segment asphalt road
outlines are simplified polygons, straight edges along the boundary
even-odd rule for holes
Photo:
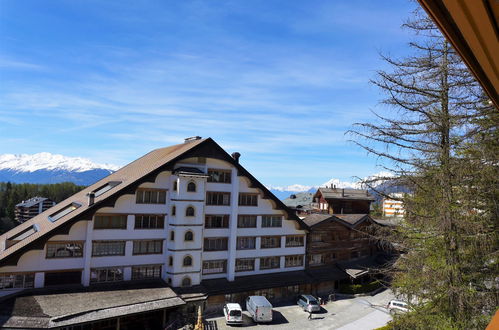
[[[355,330],[368,330],[377,328],[382,326],[392,319],[388,311],[385,307],[390,300],[395,298],[390,290],[386,290],[374,296],[353,298],[340,300],[329,303],[322,308],[320,312],[312,314],[312,320],[308,320],[308,314],[296,305],[278,307],[274,307],[273,322],[269,324],[256,324],[252,321],[247,312],[243,312],[244,316],[244,323],[241,327],[264,327],[268,329],[280,328],[281,329],[313,329],[317,330],[328,329]],[[223,316],[219,317],[208,319],[212,324],[216,324],[216,329],[222,330],[239,328],[225,324]]]

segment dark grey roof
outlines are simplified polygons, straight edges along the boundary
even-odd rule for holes
[[[334,218],[333,217],[333,215],[327,214],[309,214],[311,215],[307,215],[303,220],[307,226],[311,227],[328,219]]]
[[[395,217],[393,217],[389,219],[374,219],[373,217],[373,221],[383,226],[386,226],[393,227],[398,225],[402,222],[403,218]]]
[[[48,198],[42,197],[34,197],[22,202],[15,205],[17,207],[30,207],[35,205],[46,200],[48,200]]]
[[[344,188],[346,189],[340,188],[319,188],[318,191],[322,194],[323,198],[328,199],[335,199],[358,200],[367,200],[374,201],[375,197],[369,194],[368,190],[354,189]]]
[[[393,261],[395,257],[387,255],[381,253],[374,256],[370,256],[354,260],[349,261],[337,262],[338,267],[346,272],[350,277],[355,278],[361,276],[368,273],[369,271],[381,268],[385,266],[389,263]]]
[[[289,207],[296,207],[299,205],[303,206],[307,206],[313,202],[313,195],[315,194],[308,192],[303,192],[299,193],[296,193],[285,199],[283,201],[284,204]]]
[[[25,293],[20,296],[8,298],[0,304],[0,323],[4,327],[57,327],[99,320],[137,313],[184,305],[184,301],[170,288],[162,281],[156,281],[145,283],[123,283],[119,285],[108,285],[85,288],[61,289],[48,289],[34,290],[31,294]]]
[[[367,214],[335,214],[334,216],[352,226],[354,226],[360,222],[364,220],[367,220],[367,218],[371,219],[369,215]]]

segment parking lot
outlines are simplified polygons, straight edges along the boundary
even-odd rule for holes
[[[382,326],[392,319],[386,307],[387,303],[394,297],[390,290],[386,290],[374,296],[351,298],[353,299],[344,299],[328,303],[322,307],[320,312],[312,313],[312,319],[308,321],[308,313],[303,311],[298,305],[280,306],[274,308],[273,321],[268,324],[255,324],[246,311],[243,312],[244,320],[242,327],[257,327],[291,329],[330,329],[353,330],[374,329]],[[212,324],[216,325],[216,329],[233,329],[238,327],[226,325],[223,316],[208,319]]]

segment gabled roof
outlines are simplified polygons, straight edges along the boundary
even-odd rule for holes
[[[306,230],[307,226],[275,196],[248,172],[211,138],[193,140],[180,144],[154,150],[127,165],[103,179],[77,193],[49,209],[0,236],[0,243],[14,237],[18,237],[25,232],[34,231],[31,235],[0,252],[0,266],[9,265],[16,265],[18,259],[23,253],[32,248],[43,249],[46,240],[57,234],[68,233],[72,224],[80,220],[91,220],[96,210],[106,206],[114,206],[115,201],[123,194],[134,194],[137,187],[144,182],[154,182],[157,175],[163,171],[172,170],[175,162],[181,159],[192,157],[206,157],[224,160],[236,166],[239,174],[249,178],[253,187],[258,188],[262,191],[264,198],[272,199],[276,204],[277,208],[281,209],[287,213],[287,218],[298,222],[301,228]],[[93,204],[89,206],[87,194],[98,191],[110,182],[119,184],[101,194],[97,194]],[[69,206],[76,209],[62,216],[55,221],[50,221],[49,217],[65,211]]]
[[[374,201],[375,197],[369,194],[368,190],[357,189],[341,188],[319,188],[315,194],[314,197],[318,196],[320,194],[325,199],[334,199],[355,200],[365,200]]]
[[[333,215],[329,214],[311,214],[306,217],[303,220],[310,228],[323,223],[326,221],[337,222],[341,224],[350,228],[353,228],[365,221],[371,221],[372,223],[376,223],[372,219],[369,214],[343,214],[345,215],[337,214]]]

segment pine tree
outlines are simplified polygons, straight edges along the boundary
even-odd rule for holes
[[[414,312],[395,318],[394,327],[400,329],[443,329],[447,328],[466,329],[482,329],[497,306],[497,290],[494,282],[497,271],[497,241],[498,198],[497,194],[499,161],[492,156],[499,154],[497,143],[497,109],[491,108],[478,84],[451,46],[440,33],[431,20],[419,12],[415,12],[415,18],[403,25],[416,33],[416,40],[410,43],[412,55],[402,59],[383,57],[393,71],[378,71],[376,79],[371,82],[387,96],[381,103],[393,112],[387,115],[377,115],[379,120],[374,123],[359,123],[351,133],[356,136],[355,143],[381,159],[383,166],[396,174],[398,185],[402,180],[413,192],[404,197],[406,212],[405,221],[388,238],[405,252],[393,266],[393,287],[396,293],[401,294],[414,304]]]

